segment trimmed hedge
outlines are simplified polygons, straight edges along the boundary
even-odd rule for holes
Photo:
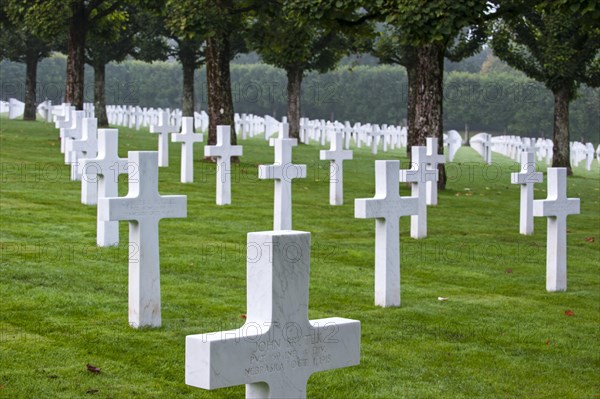
[[[518,73],[499,72],[486,74],[459,72],[449,72],[445,76],[444,128],[463,130],[466,124],[472,130],[548,137],[552,136],[553,102],[552,94],[541,84]],[[303,84],[302,113],[307,117],[377,123],[398,124],[406,118],[407,80],[404,68],[398,66],[380,65],[341,68],[326,74],[312,73],[305,77]],[[107,66],[107,104],[125,104],[160,107],[180,107],[182,73],[179,64],[172,62],[145,63],[138,61],[128,61]],[[264,64],[231,64],[233,97],[236,113],[270,114],[278,118],[286,114],[286,77],[284,71]],[[600,99],[600,90],[582,87],[578,98],[571,105],[571,135],[573,139],[598,140]],[[50,99],[55,103],[61,103],[64,94],[65,58],[61,55],[42,60],[38,73],[38,100]],[[4,101],[10,97],[24,99],[24,65],[2,60],[0,64],[1,97]],[[197,109],[206,109],[206,76],[204,68],[196,71]],[[93,101],[93,71],[86,65],[86,101]]]

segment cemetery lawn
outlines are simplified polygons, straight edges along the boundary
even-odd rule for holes
[[[354,149],[354,161],[345,161],[345,206],[329,206],[328,163],[318,160],[320,147],[315,144],[294,148],[294,162],[308,164],[308,178],[293,183],[293,228],[312,232],[309,319],[339,316],[362,321],[361,366],[314,374],[308,382],[308,398],[597,398],[600,394],[600,173],[596,159],[591,173],[579,166],[568,182],[568,196],[581,198],[581,214],[568,217],[568,292],[551,294],[545,291],[546,218],[535,218],[535,235],[519,235],[519,187],[510,183],[510,173],[518,168],[514,162],[494,152],[494,165],[486,168],[473,150],[463,146],[448,169],[448,188],[439,194],[439,206],[428,208],[428,239],[411,240],[409,217],[401,220],[402,307],[384,309],[373,306],[375,221],[354,218],[354,198],[371,198],[374,194],[374,159],[400,159],[406,168],[405,149],[372,156],[368,148]],[[246,281],[245,246],[247,233],[272,229],[273,182],[257,180],[257,165],[273,163],[273,151],[262,137],[243,141],[244,155],[234,171],[231,206],[216,207],[214,165],[202,161],[203,145],[195,145],[195,184],[180,184],[180,144],[170,143],[170,166],[159,170],[159,192],[188,195],[188,218],[163,220],[160,224],[161,279],[163,328],[134,330],[127,324],[127,223],[120,223],[121,246],[112,249],[95,247],[96,208],[80,204],[80,183],[69,181],[69,169],[63,162],[57,131],[51,124],[6,120],[0,118],[0,398],[243,398],[244,386],[205,392],[184,384],[184,336],[241,327],[246,309]],[[120,128],[120,156],[131,150],[156,150],[157,136]],[[536,185],[535,198],[546,198],[546,181]],[[120,196],[127,193],[126,176],[121,176]],[[86,370],[88,364],[100,369],[100,374]],[[401,184],[402,195],[409,195],[409,189]]]

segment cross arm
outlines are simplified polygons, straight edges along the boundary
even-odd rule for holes
[[[538,183],[543,181],[543,174],[540,172],[527,172],[523,173],[511,173],[511,184],[519,184]]]
[[[424,183],[427,181],[437,181],[438,179],[439,172],[437,169],[429,170],[422,168],[418,169],[407,169],[409,170],[401,169],[399,172],[399,182],[418,183]]]
[[[162,125],[151,125],[149,128],[149,132],[151,133],[166,134],[171,133],[172,127],[168,125],[160,126]]]
[[[338,162],[345,160],[349,160],[353,159],[353,152],[350,150],[335,151],[329,150],[321,150],[320,153],[320,159],[323,160],[329,160],[333,161]]]
[[[202,133],[195,133],[187,135],[180,133],[176,133],[171,135],[171,141],[174,142],[203,142],[204,138]]]
[[[580,214],[580,198],[567,198],[566,201],[544,200],[533,200],[533,215],[536,217],[547,217],[566,216],[572,214]]]
[[[361,327],[360,321],[336,317],[309,321],[315,332],[315,338],[312,342],[312,354],[313,372],[335,369],[360,364],[360,349]]]
[[[186,336],[185,375],[185,384],[205,389],[214,389],[239,385],[247,383],[246,368],[250,367],[252,355],[256,348],[260,336],[246,335],[243,328],[239,329],[214,333],[192,335]]]
[[[204,149],[204,154],[205,156],[218,157],[223,157],[226,153],[226,152],[223,146],[218,145],[214,145],[212,146],[205,146]]]
[[[382,208],[386,206],[386,204],[384,200],[373,198],[368,198],[366,199],[355,199],[355,218],[379,218],[384,217],[384,213]]]
[[[283,174],[283,165],[272,164],[274,165],[259,165],[258,175],[259,179],[281,179]]]
[[[134,220],[138,220],[138,216],[131,209],[136,206],[136,198],[119,197],[117,198],[98,198],[98,219],[101,221],[117,221],[126,220],[130,221]]]

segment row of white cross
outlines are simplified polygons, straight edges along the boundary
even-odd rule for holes
[[[535,170],[535,156],[533,152],[523,151],[521,155],[521,172],[511,174],[511,183],[521,185],[520,200],[520,233],[524,235],[531,235],[534,231],[534,225],[533,220],[534,216],[548,218],[547,229],[547,250],[546,287],[548,291],[565,291],[567,287],[566,271],[567,263],[566,217],[571,214],[580,214],[580,199],[567,198],[567,187],[566,168],[548,168],[547,172],[548,178],[548,198],[544,200],[534,200],[534,184],[543,181],[543,174]]]
[[[407,128],[393,125],[362,124],[357,121],[353,126],[347,121],[343,123],[337,121],[313,120],[301,117],[299,141],[306,144],[316,141],[323,146],[330,142],[332,131],[341,132],[343,136],[343,147],[348,150],[352,144],[360,149],[363,145],[370,147],[373,154],[377,154],[380,148],[384,152],[407,146]],[[182,112],[179,108],[174,110],[166,109],[142,108],[138,106],[117,106],[111,105],[106,107],[110,124],[138,129],[160,124],[168,124],[179,131],[182,121]],[[240,114],[236,113],[234,118],[236,130],[242,140],[264,134],[265,141],[269,139],[280,131],[283,123],[287,123],[287,118],[283,117],[281,122],[268,115],[262,117],[244,113]],[[456,152],[462,144],[462,140],[456,131],[450,131],[448,135],[444,135],[444,146],[449,147],[449,160],[452,161]],[[208,116],[205,111],[194,112],[194,123],[197,130],[204,131],[208,130]],[[164,112],[168,113],[166,121],[160,122],[164,117]]]
[[[360,364],[360,321],[338,318],[308,320],[308,295],[310,256],[310,233],[287,230],[248,234],[248,248],[256,248],[263,253],[251,255],[254,260],[248,263],[248,306],[246,323],[242,328],[229,332],[188,336],[186,340],[186,383],[208,389],[247,383],[247,396],[272,398],[305,397],[308,378],[315,372]],[[129,323],[134,326],[161,326],[159,245],[158,240],[158,221],[164,218],[181,218],[187,216],[187,196],[165,196],[158,193],[159,153],[130,151],[127,160],[118,158],[118,131],[114,129],[99,129],[97,155],[86,146],[88,159],[81,159],[85,177],[93,177],[90,171],[92,164],[98,185],[98,223],[115,224],[122,220],[129,221]],[[297,144],[296,140],[287,138],[287,129],[283,129],[279,138],[271,140],[276,156],[276,165],[264,166],[264,178],[275,178],[281,186],[287,181],[290,185],[281,194],[288,193],[291,207],[291,176],[284,177],[283,165],[291,165],[291,148]],[[117,197],[117,179],[110,177],[110,171],[117,175],[126,170],[129,176],[129,191],[127,197]],[[95,119],[82,118],[83,125],[90,126],[87,136],[92,147]],[[219,142],[230,143],[229,127],[219,127]],[[63,134],[67,149],[76,149],[74,143],[82,140]],[[216,146],[210,152],[210,156],[225,156]],[[267,351],[277,360],[273,362],[263,360]],[[291,230],[291,210],[288,219],[282,218],[281,223],[288,223]],[[304,177],[306,169],[301,167],[296,177]],[[290,258],[290,248],[296,251]],[[92,182],[84,177],[81,182]],[[91,194],[87,200],[94,202]]]
[[[471,137],[470,142],[471,147],[477,151],[488,165],[492,163],[492,151],[499,153],[516,161],[519,162],[522,152],[533,152],[538,161],[544,161],[548,165],[552,164],[554,145],[552,140],[541,138],[536,139],[532,138],[516,136],[493,136],[487,133],[480,133]],[[592,143],[575,142],[570,142],[570,159],[572,167],[577,167],[585,159],[587,171],[591,170],[594,158],[597,158],[600,165],[600,143],[595,150]]]
[[[400,270],[399,219],[403,216],[411,216],[411,238],[422,238],[427,235],[426,206],[423,200],[424,191],[423,184],[437,181],[437,175],[429,174],[438,170],[427,170],[427,152],[425,147],[412,147],[413,165],[418,165],[408,170],[400,170],[399,161],[375,161],[376,192],[374,199],[355,199],[355,218],[376,218],[375,263],[375,304],[384,307],[400,305]],[[521,185],[520,232],[528,235],[533,233],[533,216],[548,217],[547,240],[547,250],[546,287],[548,291],[565,291],[567,286],[566,273],[567,262],[566,219],[567,215],[580,213],[580,199],[566,198],[566,168],[548,168],[548,199],[534,201],[533,192],[533,184],[543,180],[542,174],[535,171],[534,153],[530,152],[522,152],[522,172],[511,174],[512,183]],[[399,182],[412,182],[411,197],[402,197],[399,193]]]
[[[347,121],[343,124],[336,121],[314,120],[300,118],[300,142],[308,144],[314,139],[324,146],[329,139],[331,130],[342,131],[345,149],[349,149],[352,141],[358,149],[363,145],[370,146],[373,154],[377,154],[379,146],[384,151],[407,146],[407,127],[355,123],[353,126]],[[487,133],[480,133],[470,138],[470,144],[483,158],[486,163],[492,164],[492,151],[500,153],[518,162],[521,151],[534,151],[538,161],[545,160],[547,165],[551,165],[553,154],[553,141],[549,139],[514,136],[492,136]],[[182,113],[180,109],[166,110],[135,106],[108,105],[106,110],[110,125],[125,126],[132,128],[148,127],[159,124],[162,112],[167,112],[169,121],[179,132],[182,122]],[[263,133],[267,140],[280,130],[280,122],[269,116],[261,117],[249,114],[235,114],[235,126],[242,140]],[[571,166],[576,167],[585,160],[586,170],[590,171],[594,157],[600,162],[600,143],[595,150],[593,144],[574,141],[570,143],[570,154]],[[457,150],[463,143],[459,133],[451,129],[444,137],[444,146],[448,148],[448,158],[451,163]],[[11,119],[21,116],[24,111],[24,103],[11,97],[8,102],[0,102],[0,113],[8,112]],[[199,131],[208,130],[208,115],[203,111],[194,113],[194,124]],[[52,117],[52,105],[50,101],[44,101],[38,105],[38,111],[44,120],[50,122]],[[84,103],[85,117],[92,117],[94,113],[94,104]]]
[[[298,142],[288,137],[287,125],[283,123],[279,138],[269,140],[275,151],[275,164],[259,166],[259,178],[275,179],[274,231],[248,234],[248,304],[247,321],[240,329],[218,333],[188,336],[186,340],[186,384],[208,389],[245,384],[247,397],[305,397],[307,380],[313,372],[359,364],[360,355],[360,322],[341,318],[307,320],[310,253],[310,233],[292,231],[291,183],[293,179],[306,177],[306,166],[292,164],[292,149]],[[159,155],[155,152],[130,152],[127,160],[119,159],[117,153],[117,130],[99,129],[97,153],[93,159],[95,121],[74,113],[69,124],[59,117],[56,126],[66,124],[61,129],[65,152],[77,152],[82,165],[81,174],[91,178],[90,165],[95,164],[95,176],[98,180],[98,222],[114,223],[126,219],[130,225],[129,306],[132,326],[160,326],[160,274],[158,240],[158,221],[163,218],[187,217],[187,198],[183,196],[163,196],[158,193]],[[445,161],[443,155],[438,154],[438,139],[427,139],[427,146],[413,146],[411,169],[401,170],[399,161],[375,161],[376,193],[373,199],[355,199],[355,217],[376,219],[375,303],[380,306],[400,306],[399,218],[411,215],[411,237],[422,238],[427,236],[427,205],[437,205],[437,165]],[[566,169],[548,168],[548,199],[533,201],[532,184],[541,180],[535,169],[533,153],[523,153],[523,172],[514,175],[513,182],[522,185],[521,232],[527,234],[534,229],[528,218],[535,216],[548,217],[547,290],[566,290],[566,215],[579,213],[579,200],[566,198]],[[343,149],[342,132],[332,132],[332,149],[321,152],[321,158],[329,160],[341,184],[343,160],[352,159],[352,152]],[[218,127],[218,143],[204,155],[229,158],[242,155],[230,145],[229,127]],[[126,170],[129,176],[129,194],[125,197],[104,197],[110,173],[117,175]],[[182,149],[182,159],[193,144],[202,140],[193,130],[192,120],[183,118],[182,132],[170,138],[190,146]],[[331,204],[343,203],[343,189],[331,187]],[[400,196],[399,182],[411,183],[411,197]],[[93,201],[93,188],[84,191],[82,178],[82,200]],[[162,129],[160,125],[151,129],[168,137],[172,127]],[[334,342],[325,338],[331,330],[336,333]],[[81,135],[72,132],[81,126]],[[257,249],[269,253],[254,254]]]

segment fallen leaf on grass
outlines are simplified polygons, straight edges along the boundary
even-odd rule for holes
[[[94,373],[99,374],[101,371],[101,369],[90,364],[87,364],[86,366],[88,371]]]
[[[461,194],[462,193],[459,192],[455,193],[455,197],[456,195],[457,197],[461,195]]]
[[[467,192],[465,195],[465,196],[470,197],[473,195],[471,192]]]
[[[590,236],[591,237],[586,237],[585,240],[586,242],[591,243],[595,242],[595,238]]]
[[[511,274],[513,272],[512,268],[509,268],[505,270],[506,273]]]
[[[242,314],[241,313],[240,318],[245,319],[247,318],[247,315],[246,314]]]
[[[446,297],[438,297],[438,301],[446,301],[449,299]]]
[[[545,341],[546,346],[547,345],[550,345],[551,341],[549,339]]]
[[[574,312],[571,310],[566,310],[565,313],[566,316],[574,316]]]

